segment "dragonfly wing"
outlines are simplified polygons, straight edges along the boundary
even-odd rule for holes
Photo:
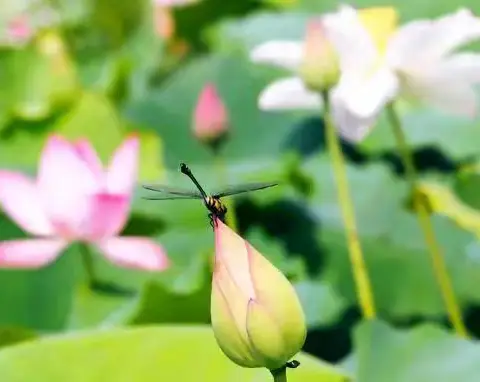
[[[214,194],[214,196],[219,198],[238,194],[248,192],[269,188],[279,184],[275,182],[264,182],[262,183],[251,183],[235,186],[229,187],[222,191]]]
[[[188,200],[199,199],[196,197],[187,196],[179,195],[154,195],[152,196],[143,196],[140,198],[147,200]]]
[[[142,185],[143,188],[147,190],[165,194],[166,196],[169,195],[170,197],[175,196],[179,196],[183,198],[192,198],[197,199],[202,198],[201,194],[195,190],[186,190],[178,188],[175,188],[163,185],[156,185],[148,184],[146,185]]]

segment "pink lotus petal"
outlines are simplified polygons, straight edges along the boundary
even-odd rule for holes
[[[166,269],[169,265],[169,261],[162,247],[149,239],[138,237],[111,237],[97,244],[108,260],[117,265],[129,268],[133,268],[152,271],[160,271]]]
[[[91,198],[89,205],[89,213],[88,217],[84,222],[83,231],[82,235],[87,240],[92,241],[96,241],[110,236],[114,236],[122,230],[128,218],[130,202],[128,197],[123,195],[101,194],[97,194]]]
[[[40,161],[38,180],[39,189],[51,220],[57,227],[61,227],[62,231],[66,230],[72,234],[78,230],[85,218],[87,211],[88,196],[101,192],[101,186],[88,166],[76,150],[75,146],[58,136],[51,136],[47,142],[42,154]]]
[[[76,151],[81,158],[89,168],[97,180],[100,185],[104,182],[104,178],[103,165],[98,156],[96,152],[88,140],[82,139],[83,140],[78,140],[75,144]]]
[[[52,232],[52,228],[45,211],[39,194],[33,180],[19,173],[4,171],[0,171],[0,202],[6,214],[23,229],[31,234],[40,235],[50,235]]]
[[[24,240],[16,240],[0,242],[0,267],[7,268],[38,268],[50,263],[58,257],[60,253],[68,244],[66,241],[51,239],[28,239]]]
[[[133,191],[137,179],[138,165],[139,143],[138,137],[132,136],[125,141],[116,151],[109,165],[107,175],[107,186],[108,192],[115,194],[123,194],[130,195]]]

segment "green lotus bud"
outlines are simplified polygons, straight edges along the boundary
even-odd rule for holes
[[[271,370],[282,368],[303,346],[306,335],[305,317],[301,305],[294,289],[285,276],[246,241],[217,219],[215,226],[215,264],[212,284],[211,307],[211,318],[214,334],[218,344],[227,357],[240,366],[252,368],[265,367]]]
[[[306,85],[312,90],[323,91],[330,89],[337,83],[340,76],[340,69],[337,55],[327,37],[325,29],[321,19],[314,19],[307,24],[304,45],[304,53],[303,62],[300,68],[300,74]]]

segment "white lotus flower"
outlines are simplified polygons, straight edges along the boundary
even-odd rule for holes
[[[324,35],[323,19],[317,18],[307,25],[305,41],[275,40],[266,42],[254,48],[250,55],[250,59],[256,63],[265,63],[269,64],[292,71],[296,75],[275,81],[266,88],[261,94],[259,98],[259,107],[264,110],[307,109],[319,109],[322,104],[321,97],[319,93],[309,89],[307,84],[301,76],[302,68],[306,62],[314,60],[320,62],[332,62],[334,57],[327,57],[331,50],[330,48],[324,49],[328,42]],[[324,60],[317,60],[323,56],[327,59]],[[312,59],[307,59],[309,55]]]
[[[402,95],[413,97],[420,101],[453,113],[469,116],[474,116],[477,111],[476,97],[472,86],[480,82],[480,54],[468,52],[454,53],[455,49],[480,37],[480,19],[464,8],[455,13],[433,20],[424,19],[409,23],[399,29],[389,37],[384,48],[379,48],[367,31],[356,13],[347,27],[343,24],[340,29],[333,25],[329,30],[329,36],[339,56],[341,75],[339,82],[331,94],[333,116],[340,131],[344,138],[353,141],[360,141],[370,132],[379,113],[389,102]]]
[[[253,62],[271,64],[291,71],[295,74],[290,77],[280,79],[267,86],[259,97],[259,107],[264,110],[307,109],[313,109],[317,110],[322,106],[321,91],[332,87],[338,81],[338,60],[337,55],[331,43],[330,30],[334,30],[337,37],[342,30],[350,31],[349,24],[357,19],[356,10],[348,6],[341,6],[337,12],[329,13],[311,20],[308,24],[304,41],[286,40],[275,40],[266,42],[254,48],[250,54],[250,58]],[[396,11],[390,7],[365,8],[358,12],[366,28],[373,36],[382,35],[391,30],[396,23]],[[359,46],[352,48],[360,54],[363,47]]]

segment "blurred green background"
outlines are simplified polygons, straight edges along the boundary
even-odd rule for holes
[[[248,62],[248,52],[256,44],[276,38],[302,38],[306,20],[317,13],[336,9],[337,0],[205,0],[169,10],[175,21],[174,35],[166,41],[156,33],[155,5],[147,0],[58,0],[54,1],[2,0],[0,25],[4,45],[0,50],[0,167],[34,174],[41,149],[50,133],[55,132],[69,138],[88,137],[105,162],[130,131],[141,132],[141,183],[156,182],[187,188],[192,186],[178,171],[179,161],[186,161],[208,190],[249,181],[280,181],[282,186],[231,200],[240,233],[292,280],[299,294],[306,313],[309,331],[300,368],[290,372],[292,381],[426,382],[478,382],[480,378],[480,345],[474,340],[458,340],[450,330],[425,246],[415,218],[406,208],[407,188],[391,134],[383,119],[372,135],[358,147],[343,144],[361,237],[379,313],[377,322],[361,322],[328,154],[325,150],[321,112],[264,113],[257,109],[257,95],[269,82],[285,73]],[[156,276],[113,267],[99,255],[95,257],[95,269],[100,279],[134,290],[133,297],[86,289],[78,247],[72,246],[56,263],[38,271],[0,270],[0,382],[111,381],[261,381],[270,378],[266,371],[241,370],[229,362],[215,345],[209,324],[210,262],[213,251],[213,235],[203,206],[197,201],[142,201],[140,183],[125,234],[151,236],[165,247],[174,265]],[[465,203],[480,210],[478,161],[480,154],[480,124],[424,108],[404,108],[403,113],[406,132],[415,153],[415,162],[424,177],[447,185]],[[435,225],[462,310],[471,336],[480,337],[480,245],[475,233],[460,229],[454,221],[435,215]],[[192,136],[192,115],[201,88],[213,81],[229,112],[231,134],[219,161]],[[357,0],[354,6],[391,5],[398,7],[402,22],[456,11],[459,5],[455,0],[406,0],[384,1]],[[20,15],[26,15],[37,30],[25,44],[7,44],[8,25]],[[0,214],[0,240],[25,236],[6,216]],[[468,0],[461,4],[480,14],[480,2]],[[16,347],[8,345],[34,339]]]

